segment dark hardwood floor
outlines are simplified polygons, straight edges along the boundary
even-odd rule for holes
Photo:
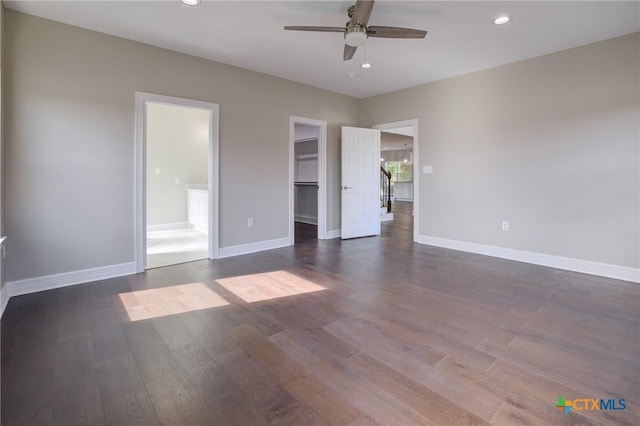
[[[308,241],[317,239],[317,225],[310,224],[299,222],[295,222],[294,227],[295,231],[295,244],[299,244],[308,242]]]
[[[639,285],[411,243],[411,204],[395,203],[396,220],[383,224],[382,236],[343,241],[311,239],[291,247],[211,262],[203,261],[150,270],[142,274],[12,298],[2,318],[2,424],[124,425],[133,424],[305,425],[522,424],[639,424]],[[571,410],[566,414],[555,406],[559,398],[625,399],[627,410]]]

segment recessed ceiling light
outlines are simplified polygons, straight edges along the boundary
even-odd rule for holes
[[[507,23],[510,21],[510,17],[506,15],[501,15],[494,19],[494,24],[498,25],[502,25]]]
[[[185,4],[191,6],[195,6],[199,4],[200,2],[200,0],[180,0]]]
[[[373,66],[369,63],[364,62],[366,63],[361,64],[361,68],[366,69],[368,69],[372,67]]]

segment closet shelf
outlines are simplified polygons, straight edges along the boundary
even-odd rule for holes
[[[296,159],[299,160],[314,160],[318,159],[318,155],[317,153],[313,153],[311,154],[300,154],[296,155]]]
[[[318,182],[316,181],[296,181],[294,182],[295,186],[309,186],[318,188]]]

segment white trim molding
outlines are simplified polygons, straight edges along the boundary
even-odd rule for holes
[[[172,230],[179,229],[189,229],[189,223],[185,221],[185,222],[162,223],[158,224],[148,225],[146,226],[147,232],[154,231]]]
[[[6,236],[1,236],[0,239],[0,294],[0,318],[5,309],[9,299],[8,287],[4,281],[4,263],[5,255],[6,251],[5,246],[7,238]]]
[[[19,280],[6,282],[2,290],[2,312],[11,297],[75,285],[135,274],[136,272],[136,262],[124,263],[69,272],[62,273],[43,276]]]
[[[418,235],[417,243],[462,251],[517,261],[549,267],[599,276],[633,282],[640,283],[640,269],[578,259],[507,248],[435,237],[424,235]]]
[[[334,229],[336,230],[331,230],[327,231],[327,239],[330,239],[341,238],[341,229]]]
[[[2,286],[2,290],[0,292],[0,318],[4,312],[7,305],[10,297],[9,292],[9,288],[7,284],[6,283]]]
[[[256,242],[220,248],[219,253],[219,258],[224,258],[247,254],[274,249],[291,246],[289,236],[284,238]]]
[[[297,216],[296,214],[295,218],[295,222],[299,222],[312,225],[317,225],[318,223],[318,219],[313,217],[301,216]]]

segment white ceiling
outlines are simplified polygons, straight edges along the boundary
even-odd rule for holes
[[[364,49],[360,47],[353,61],[342,61],[343,39],[340,33],[291,32],[282,30],[283,25],[343,26],[348,20],[346,9],[355,1],[206,1],[195,7],[186,6],[178,0],[150,1],[5,1],[5,5],[11,9],[228,64],[277,76],[360,98],[367,97],[496,66],[630,33],[640,31],[640,2],[636,1],[549,1],[445,2],[425,1],[376,1],[369,24],[407,27],[428,30],[427,38],[419,40],[368,39],[366,57],[374,66],[367,71],[358,67],[363,60]],[[493,25],[492,18],[503,13],[512,15],[512,22],[502,26]],[[355,79],[347,76],[352,72],[359,74]]]

